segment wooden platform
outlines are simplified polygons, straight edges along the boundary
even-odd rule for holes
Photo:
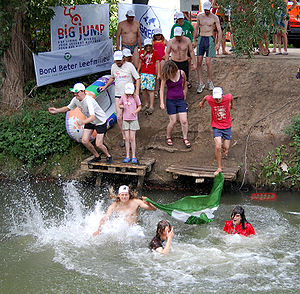
[[[138,188],[142,187],[145,175],[151,171],[153,166],[155,162],[155,159],[145,158],[141,158],[138,164],[126,163],[122,163],[123,158],[113,158],[113,164],[106,164],[104,158],[101,162],[89,164],[88,161],[94,157],[92,156],[83,161],[81,164],[81,170],[86,171],[92,172],[99,173],[99,176],[97,180],[97,184],[100,185],[101,183],[101,179],[104,173],[115,174],[134,176],[138,176]]]
[[[177,179],[180,175],[184,176],[188,176],[196,178],[196,183],[203,183],[205,178],[214,178],[214,172],[215,172],[217,168],[215,167],[210,167],[188,166],[170,165],[166,170],[167,172],[172,173],[174,179]],[[240,168],[240,166],[236,166],[236,167],[227,168],[223,168],[223,172],[225,180],[232,181],[234,181],[238,172]]]

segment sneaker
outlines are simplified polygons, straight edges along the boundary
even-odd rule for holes
[[[210,81],[208,83],[208,89],[211,91],[213,91],[214,87],[213,83],[214,82]]]
[[[120,147],[125,147],[125,140],[123,138],[120,143]]]
[[[106,164],[111,164],[113,162],[112,157],[111,155],[110,157],[106,157]]]
[[[126,158],[121,162],[126,163],[127,163],[131,161],[132,160],[128,157],[124,157]]]
[[[97,156],[99,157],[95,157],[87,162],[89,163],[87,164],[97,163],[95,162],[100,162],[101,160],[101,155]]]
[[[138,162],[137,158],[132,158],[131,162],[134,164],[137,164]]]
[[[148,105],[144,105],[141,110],[142,111],[144,111],[148,109],[150,107]]]
[[[204,83],[200,83],[202,84],[199,84],[197,88],[197,92],[198,94],[202,93],[205,88],[205,84]]]

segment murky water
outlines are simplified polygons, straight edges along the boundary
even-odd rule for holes
[[[214,222],[200,226],[195,225],[191,226],[176,221],[162,212],[141,211],[138,225],[130,227],[119,219],[112,219],[106,223],[100,236],[93,238],[92,234],[96,229],[100,220],[111,201],[107,196],[107,191],[100,188],[84,187],[75,182],[58,184],[18,183],[0,183],[1,214],[0,249],[0,293],[237,293],[300,293],[300,240],[300,193],[278,193],[276,201],[255,201],[250,199],[250,194],[228,193],[222,196],[220,206],[215,214],[216,218]],[[242,237],[238,235],[227,235],[222,232],[225,220],[229,217],[232,208],[238,204],[245,206],[247,218],[255,228],[257,235],[250,238]],[[155,234],[157,221],[167,218],[175,226],[175,235],[170,253],[166,256],[148,251],[148,243]],[[161,192],[153,191],[146,195],[155,201],[168,202],[173,201],[182,195],[178,192]]]

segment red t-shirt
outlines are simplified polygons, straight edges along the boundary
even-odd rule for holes
[[[229,107],[231,99],[232,101],[232,95],[230,94],[226,94],[228,95],[223,95],[222,101],[218,104],[213,97],[214,96],[206,96],[206,99],[208,103],[211,107],[211,127],[214,127],[220,129],[226,129],[230,127],[232,122],[231,119]]]
[[[159,57],[160,61],[161,61],[165,54],[165,46],[166,48],[164,40],[160,40],[158,41],[153,41],[153,46],[154,50],[158,52]]]
[[[153,74],[154,76],[156,73],[156,66],[155,68],[156,62],[157,60],[161,60],[159,58],[158,52],[155,50],[152,51],[152,53],[147,53],[143,51],[145,50],[141,50],[140,56],[141,64],[141,73]]]
[[[245,223],[245,228],[243,231],[242,224],[238,224],[240,225],[234,227],[232,223],[232,221],[226,221],[223,231],[229,234],[239,234],[244,236],[255,235],[255,231],[253,227],[250,223]]]

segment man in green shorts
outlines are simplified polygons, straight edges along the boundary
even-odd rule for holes
[[[197,44],[197,63],[198,83],[197,93],[201,93],[205,88],[205,83],[203,82],[202,71],[202,64],[205,51],[206,53],[206,61],[208,76],[208,89],[212,91],[214,87],[212,80],[212,64],[211,59],[216,56],[216,49],[218,50],[220,46],[220,43],[215,44],[215,40],[213,36],[214,31],[215,27],[217,28],[218,40],[222,40],[222,31],[220,25],[219,20],[217,16],[211,13],[211,2],[208,1],[203,4],[204,13],[199,14],[197,17],[197,22],[196,27],[194,33],[194,46],[196,46],[197,33],[200,27],[200,33]]]

